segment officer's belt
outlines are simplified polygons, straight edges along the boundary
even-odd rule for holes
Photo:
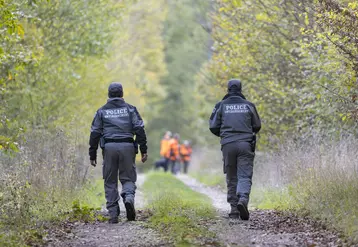
[[[124,138],[120,139],[104,139],[105,143],[134,143],[134,139],[132,138]]]

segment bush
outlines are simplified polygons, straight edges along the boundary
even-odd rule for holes
[[[19,152],[15,153],[0,153],[0,204],[0,227],[1,243],[6,246],[7,241],[10,243],[15,242],[20,245],[29,241],[35,241],[41,234],[43,224],[50,221],[56,221],[68,217],[68,213],[74,211],[73,201],[78,200],[87,202],[94,198],[91,194],[97,192],[95,188],[98,184],[88,186],[87,180],[89,165],[83,162],[87,159],[87,150],[81,147],[77,140],[69,138],[61,131],[53,133],[39,130],[31,133],[27,133],[23,140],[19,145]],[[86,191],[90,196],[86,195],[83,191],[85,184],[88,188]],[[82,206],[78,208],[81,212],[87,208]],[[100,200],[95,200],[97,208]],[[88,210],[91,211],[92,206],[88,206]],[[21,234],[13,234],[17,232]]]
[[[263,209],[274,209],[299,211],[300,215],[309,215],[326,221],[327,225],[331,225],[344,232],[346,236],[350,236],[358,243],[358,144],[358,140],[353,136],[345,136],[336,141],[326,138],[314,137],[302,142],[290,140],[283,144],[275,151],[263,153],[256,153],[254,168],[253,187],[251,198],[251,205]],[[203,159],[197,169],[201,173],[194,173],[194,177],[205,184],[210,185],[224,184],[225,176],[222,172],[221,154],[216,152],[217,158]]]
[[[292,142],[282,146],[280,152],[266,154],[262,160],[266,159],[266,163],[262,162],[255,175],[256,185],[260,185],[260,189],[255,190],[253,194],[253,199],[259,207],[264,208],[293,209],[323,220],[344,232],[347,237],[351,236],[353,241],[358,241],[358,146],[358,140],[353,137],[345,137],[338,141],[313,141],[309,143],[296,143]]]

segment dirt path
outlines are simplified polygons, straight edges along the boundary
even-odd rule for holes
[[[121,208],[120,223],[115,225],[111,225],[106,222],[90,223],[89,224],[81,223],[70,224],[64,227],[68,229],[68,233],[61,234],[61,236],[52,236],[53,240],[47,244],[47,246],[56,247],[128,247],[126,246],[135,247],[168,246],[172,246],[152,229],[146,227],[145,220],[140,209],[144,207],[145,203],[145,200],[141,191],[141,187],[145,179],[145,175],[138,175],[137,185],[138,189],[136,195],[137,221],[133,222],[129,222],[126,220],[125,211],[122,201],[120,202]]]
[[[178,175],[178,178],[194,190],[206,195],[212,199],[214,205],[218,212],[218,216],[216,220],[211,223],[208,227],[211,231],[215,232],[220,241],[226,246],[273,246],[301,246],[305,246],[309,247],[318,246],[349,246],[341,241],[336,234],[327,230],[322,226],[310,219],[301,219],[291,215],[284,215],[274,211],[264,210],[259,210],[251,209],[250,217],[250,221],[232,220],[227,217],[230,208],[226,201],[226,194],[217,189],[208,187],[201,184],[194,179],[185,175]]]

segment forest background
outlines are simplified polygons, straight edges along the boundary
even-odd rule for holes
[[[36,0],[0,0],[0,116],[1,222],[20,217],[31,211],[44,213],[56,196],[73,194],[85,184],[89,173],[87,152],[90,125],[96,110],[105,103],[109,82],[118,81],[123,82],[125,100],[137,107],[145,120],[149,143],[150,164],[159,156],[159,142],[165,130],[181,133],[183,139],[190,139],[199,154],[203,167],[220,171],[222,164],[209,164],[210,150],[219,149],[218,142],[208,131],[208,118],[214,105],[226,92],[226,82],[231,78],[240,78],[243,83],[243,94],[256,105],[263,125],[258,142],[258,150],[266,154],[262,162],[268,164],[261,173],[269,169],[276,171],[270,181],[273,187],[314,182],[331,178],[334,185],[344,180],[348,187],[336,193],[356,195],[358,165],[357,156],[358,90],[358,2],[349,0],[284,0],[172,0],[122,1],[86,0],[71,1],[59,0],[44,1]],[[34,210],[29,197],[45,202]],[[350,222],[350,231],[357,230],[355,221]],[[315,193],[312,185],[306,197]],[[332,195],[332,188],[327,188],[327,194]],[[52,211],[63,208],[56,204]],[[343,175],[339,180],[331,174]],[[327,171],[327,177],[321,170]]]

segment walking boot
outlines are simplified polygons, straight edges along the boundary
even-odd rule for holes
[[[126,210],[126,213],[128,221],[134,221],[136,217],[136,214],[134,204],[134,199],[130,198],[126,198],[124,201],[125,206]]]
[[[117,207],[113,208],[111,208],[109,212],[108,213],[108,214],[110,218],[108,221],[109,224],[115,224],[119,223],[119,219],[120,211],[119,204]]]
[[[231,205],[231,210],[229,214],[229,218],[234,219],[239,219],[240,217],[240,213],[237,206],[233,205]]]
[[[114,218],[110,218],[108,222],[110,224],[118,224],[119,222],[119,221],[118,217],[112,217]]]
[[[237,205],[237,208],[240,214],[240,217],[241,219],[246,221],[249,220],[249,212],[247,207],[247,203],[244,201],[240,200]]]

